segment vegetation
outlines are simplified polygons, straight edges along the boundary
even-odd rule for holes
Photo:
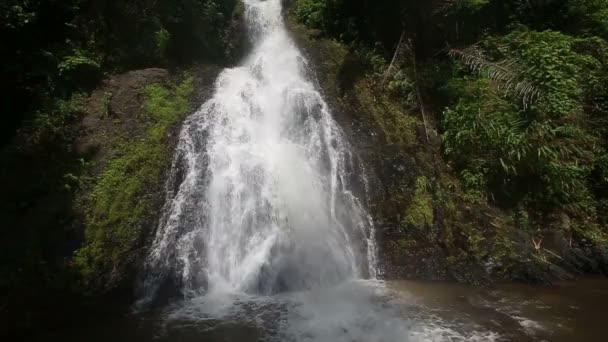
[[[416,180],[416,186],[414,198],[405,218],[407,224],[414,226],[432,227],[434,221],[434,216],[432,204],[432,199],[429,193],[429,186],[428,181],[423,175]]]
[[[333,0],[304,0],[294,2],[294,16],[300,23],[351,46],[354,52],[367,59],[380,87],[407,102],[417,102],[420,110],[428,100],[435,108],[445,107],[445,111],[436,110],[433,119],[437,121],[446,159],[457,171],[468,194],[505,209],[524,208],[532,219],[532,226],[545,229],[549,217],[559,212],[587,225],[605,227],[606,180],[604,171],[608,144],[606,131],[608,58],[606,26],[608,22],[608,2],[592,0],[544,1],[504,1],[482,0],[438,1],[401,1],[385,0],[373,3]],[[421,73],[431,74],[432,81],[421,79]],[[375,51],[373,59],[366,56],[365,51]],[[385,69],[381,76],[374,63]],[[423,88],[418,98],[413,89]],[[607,228],[600,228],[605,232],[596,236],[606,236]],[[395,86],[405,90],[394,91]]]
[[[57,99],[68,99],[73,93],[87,90],[96,85],[105,72],[116,72],[152,66],[183,66],[195,61],[209,61],[222,64],[231,59],[233,50],[238,48],[236,28],[232,16],[238,14],[238,0],[144,0],[140,1],[80,0],[52,1],[36,0],[1,0],[0,5],[0,38],[3,42],[0,72],[3,78],[1,91],[8,103],[7,112],[13,113],[3,118],[1,137],[3,143],[11,141],[15,135],[16,128],[36,120],[39,113],[50,112]]]

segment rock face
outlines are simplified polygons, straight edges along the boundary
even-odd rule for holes
[[[213,83],[221,68],[214,66],[197,66],[185,73],[173,75],[163,69],[147,69],[134,71],[111,77],[92,93],[86,104],[86,113],[81,124],[81,133],[74,146],[88,166],[88,181],[78,196],[80,217],[78,230],[84,232],[84,246],[76,254],[76,264],[83,275],[88,287],[100,292],[123,291],[126,296],[131,295],[134,282],[145,255],[145,249],[155,231],[165,198],[165,180],[179,135],[182,120],[199,107],[213,89]]]
[[[156,68],[131,71],[120,75],[111,76],[99,87],[92,93],[87,102],[84,117],[81,124],[81,134],[74,145],[78,153],[92,155],[97,161],[102,161],[108,151],[103,145],[102,138],[122,135],[137,136],[143,134],[145,121],[138,116],[144,110],[146,99],[144,91],[147,86],[156,84],[166,86],[180,78],[170,74],[168,70]],[[221,70],[220,66],[206,65],[199,65],[190,69],[188,73],[194,76],[194,90],[192,96],[192,110],[197,109],[212,92],[215,79]],[[177,142],[173,138],[172,145]]]
[[[143,93],[146,86],[153,84],[167,84],[170,80],[169,72],[164,69],[151,68],[133,71],[120,75],[112,76],[93,92],[87,102],[84,117],[81,124],[81,134],[76,142],[75,148],[80,154],[89,155],[97,161],[101,161],[107,156],[108,150],[103,148],[103,137],[109,138],[123,134],[141,135],[143,130],[142,123],[137,120],[138,113],[143,110],[145,99]]]
[[[572,278],[581,273],[607,274],[606,247],[572,247],[564,236],[553,236],[551,227],[541,231],[518,228],[517,214],[490,206],[487,200],[472,197],[465,192],[459,180],[444,159],[441,148],[441,139],[437,132],[432,113],[427,113],[427,125],[424,124],[419,110],[405,111],[399,102],[385,94],[366,70],[356,54],[337,42],[323,39],[320,35],[290,20],[291,27],[298,44],[306,51],[313,66],[310,71],[315,73],[338,121],[346,132],[366,169],[369,180],[369,206],[377,226],[382,274],[385,279],[412,279],[449,280],[481,285],[498,281],[513,280],[538,283],[549,283],[555,280]],[[567,225],[567,218],[547,220],[563,225]],[[543,237],[540,249],[536,244]],[[569,231],[566,226],[557,231]]]
[[[142,69],[110,77],[91,94],[86,104],[84,117],[81,122],[80,134],[75,143],[75,150],[83,156],[89,166],[88,173],[91,180],[78,195],[78,206],[79,218],[76,222],[79,226],[78,230],[83,232],[83,248],[79,252],[96,243],[94,235],[113,233],[102,227],[93,229],[94,224],[92,218],[95,214],[97,188],[104,175],[109,169],[112,162],[127,152],[125,145],[134,144],[145,136],[149,121],[144,115],[146,102],[145,88],[152,85],[169,85],[171,81],[169,71],[162,69]],[[135,272],[141,255],[134,250],[142,246],[142,242],[137,242],[133,252],[123,256],[118,260],[112,261],[114,268],[106,269],[96,265],[101,261],[81,262],[78,268],[86,270],[86,277],[96,278],[100,281],[92,283],[87,278],[87,286],[101,292],[112,291],[134,281],[131,275],[126,274]],[[159,210],[162,205],[162,187],[157,184],[136,195],[138,197],[152,199],[150,209]],[[146,222],[137,222],[137,224],[147,227],[137,240],[141,241],[145,240],[146,230],[153,230],[157,215],[152,211],[146,215]],[[87,259],[98,259],[104,252],[100,251],[95,254],[87,252]],[[175,144],[174,139],[167,139],[167,147]],[[108,250],[112,247],[102,245],[97,248]],[[126,244],[117,239],[117,243]]]

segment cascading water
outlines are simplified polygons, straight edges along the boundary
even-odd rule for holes
[[[367,188],[363,172],[341,131],[332,118],[328,107],[309,76],[307,62],[290,38],[282,20],[281,0],[244,0],[247,20],[254,49],[240,67],[226,70],[217,79],[214,96],[184,123],[167,188],[167,200],[158,230],[145,266],[144,294],[140,304],[149,304],[157,299],[179,295],[183,298],[167,306],[138,306],[142,315],[160,314],[162,332],[158,336],[150,329],[137,329],[147,334],[154,333],[154,341],[317,341],[321,342],[488,341],[496,341],[499,335],[470,323],[464,330],[459,321],[447,327],[440,318],[396,295],[376,278],[376,255],[373,223],[362,202]]]
[[[224,71],[217,80],[215,95],[185,122],[174,162],[164,215],[146,265],[145,291],[148,299],[154,297],[161,285],[168,282],[188,296],[212,292],[259,294],[263,295],[336,285],[348,279],[376,278],[374,227],[363,205],[352,189],[366,187],[360,167],[352,154],[348,143],[332,118],[327,105],[307,74],[307,62],[289,36],[283,22],[281,0],[244,0],[248,25],[254,49],[242,66]]]

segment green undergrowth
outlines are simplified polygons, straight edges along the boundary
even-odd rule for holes
[[[133,260],[136,250],[142,246],[143,233],[145,226],[154,224],[154,213],[158,208],[158,192],[162,185],[163,174],[169,165],[172,154],[169,137],[172,129],[190,110],[190,100],[194,87],[193,77],[189,77],[177,87],[167,87],[160,85],[148,85],[144,91],[147,101],[139,119],[145,123],[145,133],[137,137],[115,137],[115,148],[116,153],[108,162],[105,170],[96,181],[89,199],[85,205],[87,217],[86,244],[77,254],[76,262],[88,283],[94,287],[101,286],[112,286],[115,277],[122,277],[125,270]],[[106,283],[99,284],[100,280]]]
[[[415,195],[411,205],[408,209],[405,219],[406,223],[413,226],[418,226],[431,227],[434,223],[433,200],[429,191],[430,187],[428,179],[424,176],[420,176],[416,181]]]
[[[607,274],[605,253],[608,239],[608,170],[605,121],[607,102],[606,73],[608,69],[607,37],[596,19],[606,15],[601,1],[536,2],[514,1],[461,1],[448,5],[430,2],[390,0],[371,9],[366,2],[314,0],[294,0],[290,3],[289,24],[299,44],[309,53],[328,101],[336,108],[335,115],[360,154],[372,178],[383,186],[373,192],[371,209],[383,237],[381,249],[395,267],[407,269],[391,276],[445,278],[441,268],[460,281],[473,282],[488,277],[543,282],[574,270]],[[424,272],[408,266],[427,259],[439,266]],[[486,22],[489,13],[501,13],[502,19]],[[464,30],[460,24],[477,22]],[[585,256],[573,262],[575,256]]]

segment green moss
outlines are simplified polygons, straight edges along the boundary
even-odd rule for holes
[[[395,258],[402,258],[407,256],[408,251],[412,251],[420,247],[415,239],[402,238],[398,239],[392,240],[385,245],[390,254]]]
[[[405,219],[406,223],[413,226],[424,226],[429,227],[433,225],[434,221],[433,200],[431,195],[429,192],[429,183],[427,178],[423,176],[417,178],[416,183],[416,189],[413,201],[408,210]]]
[[[484,248],[482,243],[485,241],[485,238],[480,230],[475,226],[471,224],[465,223],[467,224],[459,224],[459,232],[464,239],[465,244],[462,246],[466,249],[468,256],[480,260],[487,255],[488,251]]]
[[[365,82],[359,82],[355,87],[355,96],[358,100],[361,107],[357,110],[367,116],[362,119],[367,120],[371,127],[378,127],[384,134],[387,144],[392,144],[408,146],[415,145],[417,139],[416,134],[416,128],[420,121],[403,111],[402,105],[383,95],[376,94],[372,88]]]
[[[193,79],[189,78],[172,90],[159,85],[151,85],[145,88],[147,103],[141,119],[145,122],[146,130],[144,136],[129,138],[116,137],[116,154],[107,164],[105,170],[96,181],[91,195],[86,204],[87,220],[85,247],[78,251],[76,261],[86,280],[90,281],[111,273],[119,272],[131,261],[133,252],[141,245],[144,226],[149,218],[154,216],[155,204],[154,192],[160,188],[163,174],[170,162],[172,152],[167,138],[171,128],[187,114],[190,108],[190,98],[193,91]]]

